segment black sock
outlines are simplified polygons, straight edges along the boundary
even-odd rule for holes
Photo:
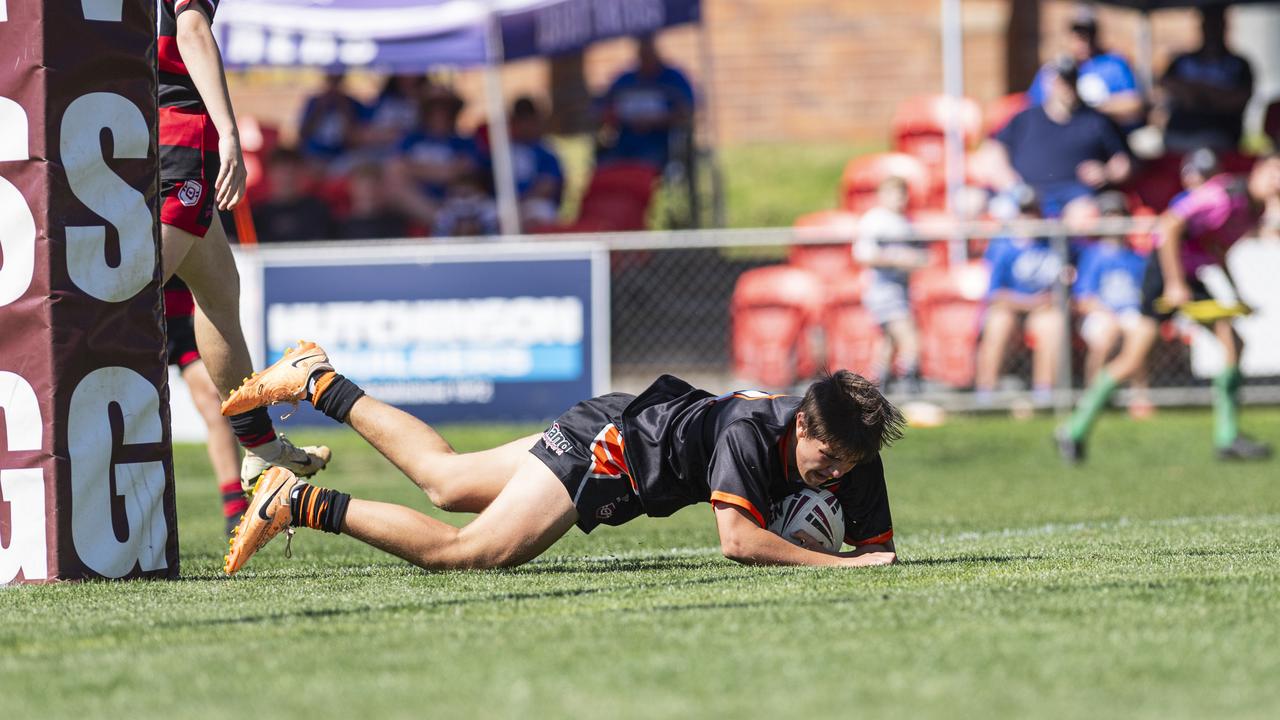
[[[264,406],[247,412],[234,415],[229,418],[233,431],[241,445],[246,448],[253,448],[267,443],[277,438],[272,421]]]
[[[357,400],[365,395],[364,391],[357,385],[338,373],[313,403],[314,407],[329,417],[341,423],[346,423],[348,416]]]
[[[306,527],[336,534],[340,533],[351,498],[349,494],[304,483],[297,483],[290,494],[291,525],[295,527]]]

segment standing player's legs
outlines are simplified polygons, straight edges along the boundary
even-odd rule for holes
[[[224,397],[253,369],[239,321],[239,278],[214,206],[214,182],[218,172],[218,136],[207,114],[163,107],[159,114],[160,208],[163,278],[166,283],[175,273],[185,281],[196,300],[196,342],[216,389]],[[300,475],[311,475],[323,468],[329,459],[328,448],[298,448],[276,434],[265,408],[231,418],[232,429],[247,453],[241,467],[241,481],[249,482],[270,465],[284,465]]]
[[[220,397],[225,397],[253,371],[252,363],[240,324],[239,309],[240,288],[238,271],[219,218],[215,212],[206,237],[198,238],[174,226],[162,226],[166,258],[170,243],[187,250],[176,268],[176,273],[189,286],[196,302],[195,328],[197,345]]]
[[[1159,336],[1159,323],[1155,318],[1144,315],[1135,323],[1130,332],[1125,334],[1119,355],[1099,371],[1082,396],[1067,423],[1058,429],[1057,438],[1059,448],[1064,458],[1070,462],[1078,462],[1084,459],[1084,444],[1094,424],[1119,384],[1132,379],[1147,364],[1147,359]]]
[[[1214,443],[1217,458],[1224,460],[1260,460],[1271,456],[1271,447],[1251,439],[1239,432],[1239,392],[1244,379],[1239,367],[1244,345],[1243,338],[1237,333],[1230,319],[1221,319],[1214,323],[1213,332],[1224,348],[1224,369],[1213,379]]]
[[[238,444],[227,420],[220,413],[220,397],[202,361],[197,360],[182,368],[181,373],[196,407],[207,427],[206,445],[209,459],[219,486],[227,534],[234,528],[247,505],[241,485],[239,474],[241,460]]]
[[[196,342],[208,373],[220,397],[225,397],[239,385],[240,380],[252,373],[252,364],[240,324],[239,313],[239,276],[226,238],[217,215],[213,214],[207,234],[202,238],[173,225],[162,225],[162,240],[166,271],[172,267],[188,286],[196,301],[195,324]],[[260,408],[230,417],[234,434],[247,453],[241,467],[241,480],[249,483],[270,465],[282,465],[303,476],[313,475],[326,465],[330,454],[327,447],[298,448],[277,435],[265,408]]]

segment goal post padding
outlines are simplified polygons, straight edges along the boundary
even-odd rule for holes
[[[159,257],[155,0],[0,0],[0,47],[6,48],[0,68],[0,584],[68,579],[177,576],[179,571]]]

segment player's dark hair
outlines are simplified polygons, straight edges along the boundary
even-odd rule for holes
[[[861,461],[872,456],[903,436],[905,421],[900,411],[884,397],[877,386],[869,380],[848,370],[840,370],[822,377],[809,387],[798,409],[805,417],[805,430],[811,437],[840,451],[842,455]]]

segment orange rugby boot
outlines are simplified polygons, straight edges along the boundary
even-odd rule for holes
[[[221,407],[223,416],[231,416],[280,402],[289,402],[295,406],[306,398],[308,381],[316,372],[334,371],[325,351],[313,342],[301,340],[296,348],[288,348],[281,359],[265,369],[246,378],[240,387],[233,391]]]
[[[230,551],[225,560],[224,571],[230,575],[241,569],[253,554],[283,530],[292,533],[291,524],[290,494],[295,486],[301,482],[291,471],[280,467],[272,467],[262,474],[255,487],[248,507],[230,541]]]

